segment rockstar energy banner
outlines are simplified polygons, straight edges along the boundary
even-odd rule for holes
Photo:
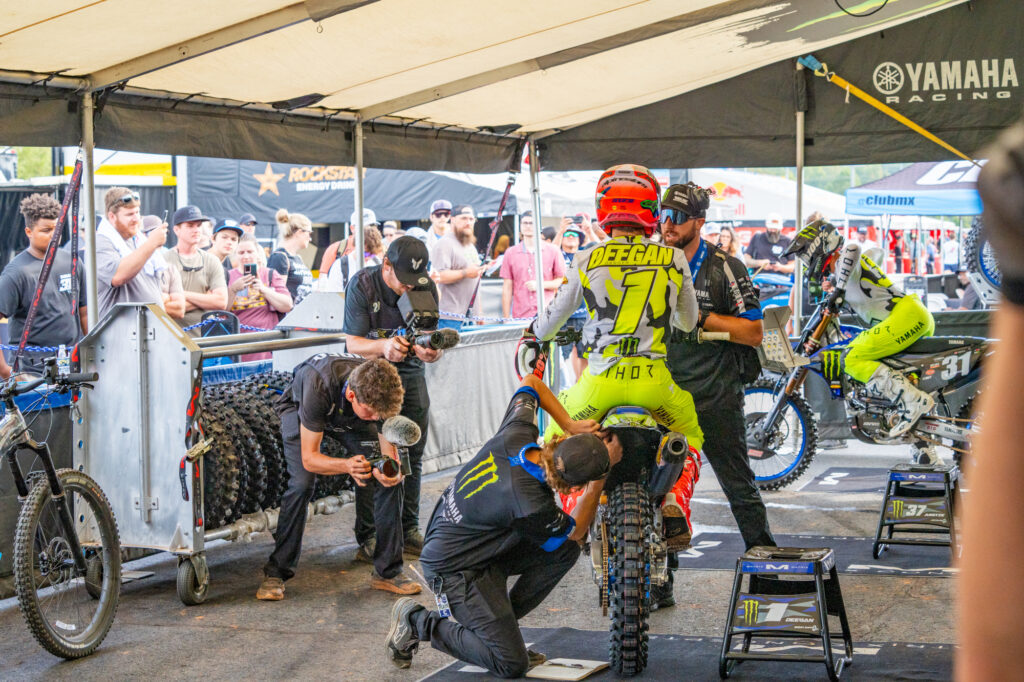
[[[274,215],[279,207],[305,214],[315,223],[347,223],[355,208],[356,169],[350,166],[330,165],[305,165],[190,157],[187,164],[188,201],[198,206],[207,214],[215,218],[237,218],[246,213],[255,214],[260,237],[276,234]],[[446,199],[454,204],[470,204],[479,216],[494,215],[502,193],[433,172],[364,169],[364,205],[375,212],[379,220],[426,220],[432,201]],[[516,212],[515,197],[510,197],[505,213]]]

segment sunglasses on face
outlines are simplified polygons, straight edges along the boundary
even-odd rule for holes
[[[432,214],[436,217],[448,217],[452,214],[451,213],[450,211],[437,211]]]
[[[661,222],[664,223],[670,221],[675,224],[680,225],[694,218],[693,217],[680,210],[663,208],[661,211]]]

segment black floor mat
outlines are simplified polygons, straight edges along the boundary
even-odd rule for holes
[[[952,678],[953,644],[856,643],[853,665],[843,670],[841,680],[940,680]],[[721,642],[720,638],[651,635],[649,647],[649,663],[641,678],[652,680],[717,680]],[[526,629],[521,632],[530,648],[546,654],[550,658],[571,658],[607,661],[608,647],[608,632],[570,629]],[[735,668],[730,680],[782,681],[827,679],[824,664],[807,663],[747,661]],[[468,682],[495,678],[459,660],[423,679],[435,681]],[[764,639],[755,641],[755,646],[776,651],[784,649],[788,653],[820,653],[820,647],[806,648],[792,640],[786,641]],[[605,680],[618,679],[613,672],[607,669],[592,676],[587,680]],[[737,647],[742,639],[733,639]],[[841,648],[834,646],[833,650],[838,654]]]
[[[802,535],[775,535],[777,545],[784,547],[830,547],[834,551],[839,571],[846,574],[881,575],[891,575],[903,577],[952,577],[956,571],[950,567],[951,553],[948,547],[892,545],[876,560],[872,558],[873,538],[836,536]],[[735,571],[736,560],[745,550],[741,536],[737,533],[701,533],[694,537],[690,549],[679,553],[679,567],[683,569]]]
[[[889,469],[883,468],[848,467],[830,467],[798,489],[802,492],[863,493],[884,493],[888,478]]]

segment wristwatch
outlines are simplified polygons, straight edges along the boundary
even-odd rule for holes
[[[710,313],[704,310],[700,310],[698,319],[696,327],[703,329],[707,320],[708,320]]]

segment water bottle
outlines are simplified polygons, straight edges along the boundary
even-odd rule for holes
[[[70,374],[71,367],[70,356],[65,345],[60,345],[58,348],[57,361],[57,371],[59,376],[65,376]]]

